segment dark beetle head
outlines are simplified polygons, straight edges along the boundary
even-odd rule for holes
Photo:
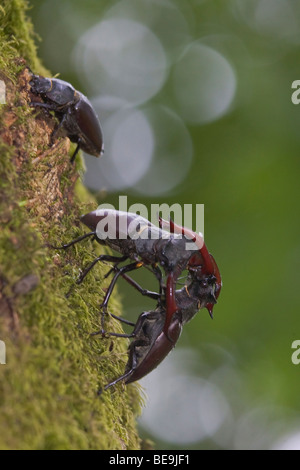
[[[213,316],[213,307],[217,302],[222,286],[221,276],[217,265],[212,255],[208,251],[204,243],[202,249],[190,258],[188,268],[192,291],[191,295],[198,298],[201,306],[207,308],[208,311],[211,317]]]
[[[42,95],[43,99],[54,104],[58,106],[57,111],[63,107],[69,106],[76,103],[80,98],[80,96],[77,96],[74,87],[69,83],[65,81],[55,78],[51,79],[35,75],[33,75],[30,81],[31,90],[34,94],[38,94]]]
[[[37,75],[32,75],[32,77],[29,83],[31,86],[31,91],[36,94],[45,94],[49,91],[50,91],[52,86],[51,81],[51,79],[42,77]]]
[[[199,309],[202,308],[207,308],[211,317],[212,317],[213,306],[217,303],[217,298],[219,293],[216,276],[212,274],[207,275],[199,272],[201,271],[197,268],[192,268],[189,272],[186,287],[189,297],[197,301],[199,305]]]

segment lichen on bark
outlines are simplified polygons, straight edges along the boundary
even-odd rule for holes
[[[47,245],[64,243],[85,232],[78,221],[81,214],[95,208],[96,202],[82,186],[79,176],[83,169],[79,160],[74,168],[69,163],[70,141],[66,138],[59,138],[53,146],[49,145],[55,119],[43,111],[30,109],[29,67],[37,73],[47,73],[37,58],[32,25],[26,16],[27,1],[22,0],[3,0],[0,9],[0,79],[6,84],[6,104],[0,106],[0,338],[6,345],[6,365],[0,365],[0,449],[139,449],[140,443],[136,430],[135,419],[140,410],[141,400],[138,386],[133,384],[125,388],[121,383],[112,391],[105,392],[101,397],[97,396],[98,387],[123,372],[126,359],[126,340],[103,339],[89,334],[99,328],[99,308],[107,283],[104,277],[107,268],[99,263],[83,284],[76,287],[75,282],[81,271],[100,251],[92,242],[86,241],[64,252],[52,249]],[[114,296],[110,305],[111,312],[120,315],[121,306],[118,299]],[[109,329],[121,332],[119,323],[109,318]],[[71,295],[66,298],[66,293],[71,289]]]

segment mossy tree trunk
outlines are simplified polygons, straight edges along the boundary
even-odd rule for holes
[[[101,397],[97,396],[97,388],[123,372],[127,345],[125,340],[102,339],[89,334],[99,328],[99,307],[107,282],[103,280],[107,268],[99,263],[82,285],[74,287],[83,266],[87,265],[99,252],[92,242],[86,241],[64,252],[48,248],[49,244],[62,244],[85,232],[78,222],[80,215],[96,207],[96,203],[81,185],[79,176],[82,167],[79,161],[75,168],[69,164],[69,139],[61,138],[50,148],[50,136],[56,120],[43,111],[30,108],[29,72],[27,65],[37,73],[47,73],[41,66],[36,55],[31,24],[25,14],[27,3],[23,0],[3,0],[0,7],[0,78],[6,87],[6,104],[0,105],[0,337],[6,348],[6,364],[0,365],[0,449],[139,449],[139,440],[135,427],[135,416],[139,412],[140,402],[138,387],[134,385],[125,387],[119,384],[114,391],[107,391]],[[113,297],[110,307],[113,312],[120,315],[120,306],[117,299]],[[120,324],[110,321],[109,329],[120,332]],[[71,296],[65,296],[72,287]]]

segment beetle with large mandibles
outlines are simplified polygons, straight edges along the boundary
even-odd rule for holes
[[[180,335],[182,326],[194,316],[200,308],[206,308],[211,316],[222,286],[220,272],[214,259],[205,246],[203,236],[177,224],[160,219],[160,227],[155,226],[146,219],[136,214],[107,209],[99,209],[81,217],[81,221],[92,230],[60,248],[65,249],[89,237],[93,237],[98,243],[106,245],[119,252],[122,256],[104,255],[99,256],[83,271],[77,283],[81,283],[85,277],[98,261],[111,261],[114,267],[108,273],[114,272],[113,278],[108,288],[102,305],[101,330],[93,334],[106,334],[104,327],[104,317],[110,297],[117,280],[121,276],[143,294],[158,301],[158,306],[156,310],[144,313],[140,316],[131,335],[108,334],[116,336],[134,337],[129,350],[129,359],[125,374],[106,386],[106,388],[125,378],[127,383],[137,380],[147,374],[161,362],[174,346]],[[151,292],[140,287],[127,273],[143,266],[149,266],[160,281],[160,293]],[[184,289],[176,290],[176,284],[180,275],[185,270],[189,271]],[[166,285],[162,285],[162,276],[157,264],[161,265],[166,275]],[[121,267],[120,263],[130,259],[134,261]],[[128,323],[125,319],[111,315],[119,320]],[[164,225],[169,231],[163,230]]]
[[[80,149],[94,156],[98,157],[104,152],[102,130],[97,116],[90,102],[87,97],[78,91],[69,83],[59,79],[53,78],[47,78],[32,74],[30,82],[32,93],[41,97],[44,102],[31,102],[31,107],[41,107],[54,112],[56,116],[59,120],[59,124],[53,132],[51,138],[52,141],[62,127],[71,141],[78,144],[70,162],[74,162],[76,155]]]
[[[109,333],[110,336],[124,337],[133,338],[128,350],[128,361],[125,368],[124,374],[107,384],[104,388],[99,390],[99,394],[123,380],[127,384],[131,383],[140,379],[149,373],[160,364],[174,347],[181,333],[183,326],[194,317],[200,308],[204,308],[211,304],[213,295],[213,289],[211,285],[211,291],[189,275],[186,285],[181,290],[176,290],[175,295],[177,309],[171,319],[168,329],[167,334],[163,331],[166,320],[166,310],[163,299],[160,298],[159,304],[155,310],[142,313],[139,317],[131,334],[127,335],[122,335],[115,333]]]
[[[160,219],[161,228],[156,226],[137,214],[107,209],[99,209],[81,217],[81,221],[93,231],[82,237],[93,236],[100,244],[104,244],[121,253],[123,257],[111,257],[107,259],[107,255],[103,255],[96,259],[82,275],[81,281],[96,262],[106,259],[117,264],[128,259],[135,261],[117,270],[105,297],[104,307],[106,307],[108,299],[119,276],[139,268],[144,265],[149,265],[159,278],[160,274],[157,264],[161,265],[165,272],[167,277],[165,294],[166,298],[166,310],[165,333],[168,328],[170,320],[177,309],[175,297],[176,283],[181,273],[186,269],[197,282],[210,290],[212,298],[206,307],[211,315],[222,285],[220,273],[213,257],[207,250],[202,234],[198,234],[187,228],[179,226],[172,221],[168,222]],[[81,240],[81,237],[64,246],[66,248]],[[163,230],[162,226],[167,227],[169,231]]]

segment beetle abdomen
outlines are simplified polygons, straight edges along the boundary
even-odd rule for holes
[[[178,317],[173,320],[168,330],[168,338],[163,331],[159,335],[151,348],[146,356],[129,377],[125,382],[127,384],[136,381],[140,379],[149,373],[157,367],[165,358],[174,347],[180,335],[182,330],[182,326],[181,322]]]
[[[81,141],[80,146],[82,150],[92,155],[97,157],[101,155],[104,151],[103,140],[103,136],[102,131],[99,120],[91,104],[87,98],[83,95],[81,93],[77,92],[80,98],[74,107],[75,111],[74,116],[75,114],[76,121],[80,130],[80,137]]]

